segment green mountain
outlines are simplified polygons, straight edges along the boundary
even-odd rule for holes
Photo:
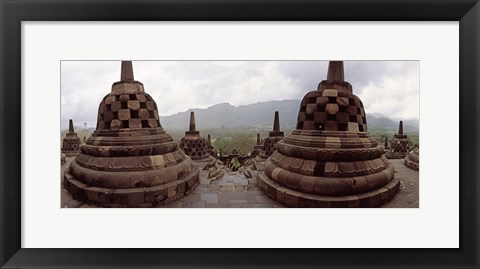
[[[281,129],[293,129],[295,127],[300,100],[284,100],[278,101],[259,102],[254,104],[239,106],[233,106],[228,103],[223,103],[211,106],[205,109],[190,109],[187,111],[168,116],[160,116],[161,125],[167,130],[180,130],[184,131],[188,129],[189,123],[190,112],[194,110],[197,129],[202,130],[202,129],[233,128],[237,129],[242,128],[271,129],[273,125],[274,112],[279,111]],[[399,119],[392,118],[378,113],[371,113],[367,115],[367,122],[369,131],[374,131],[383,132],[390,131],[397,132]],[[419,121],[415,119],[404,119],[404,128],[405,132],[418,132],[419,128]]]

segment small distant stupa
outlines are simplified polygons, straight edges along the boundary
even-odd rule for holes
[[[185,136],[180,140],[180,147],[186,154],[192,158],[192,160],[197,160],[206,159],[210,156],[208,146],[208,141],[204,139],[204,138],[200,136],[200,132],[196,130],[195,115],[193,111],[190,114],[190,119],[189,130],[185,132]]]
[[[399,124],[398,134],[395,134],[393,139],[391,143],[391,147],[389,151],[386,152],[385,156],[390,159],[398,159],[405,158],[409,151],[409,142],[406,135],[403,132],[403,121],[400,121]]]
[[[277,148],[277,143],[284,138],[284,132],[280,130],[279,116],[279,112],[275,110],[274,119],[273,130],[269,132],[269,136],[268,137],[264,139],[263,148],[259,155],[257,159],[259,159],[263,161],[265,160],[273,154]],[[258,142],[258,136],[257,138],[257,144]]]
[[[327,80],[323,80],[319,85],[317,90],[307,93],[301,102],[296,127],[292,134],[277,143],[277,149],[265,163],[263,172],[259,172],[257,177],[259,186],[267,195],[288,207],[377,207],[387,202],[394,197],[398,190],[399,180],[394,178],[394,169],[383,155],[384,149],[378,143],[367,131],[367,124],[363,105],[360,99],[352,93],[352,86],[344,80],[343,61],[330,61],[328,69]]]
[[[196,130],[195,115],[193,111],[190,114],[190,119],[189,130],[185,132],[185,136],[180,140],[180,148],[189,156],[194,160],[197,165],[199,165],[202,170],[208,170],[207,178],[212,179],[217,179],[223,177],[224,173],[222,169],[221,165],[217,159],[211,153],[213,146],[210,148],[211,143],[210,138],[207,140],[201,136],[200,137],[200,132]]]
[[[384,153],[386,153],[389,149],[390,148],[389,145],[388,141],[388,137],[386,134],[384,137]]]
[[[169,203],[188,195],[199,183],[199,170],[188,157],[178,147],[178,142],[173,140],[162,128],[159,119],[157,105],[151,96],[145,92],[142,83],[134,80],[132,62],[124,60],[121,64],[121,81],[113,83],[111,92],[102,99],[99,106],[96,130],[81,148],[82,153],[71,162],[64,175],[64,187],[77,199],[86,201],[106,207],[150,207]]]
[[[408,153],[404,160],[404,164],[408,167],[417,171],[419,171],[419,146],[417,145],[413,150]]]
[[[80,147],[81,141],[80,139],[74,131],[73,121],[71,118],[69,121],[69,131],[66,135],[66,136],[63,140],[62,152],[67,156],[77,156],[80,152]]]
[[[256,144],[253,149],[250,155],[251,158],[254,158],[260,154],[263,149],[263,144],[262,146],[261,141],[260,134],[257,133]]]

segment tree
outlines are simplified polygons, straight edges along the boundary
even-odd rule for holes
[[[225,137],[217,138],[214,143],[215,148],[223,155],[229,154],[235,148],[239,153],[244,154],[248,154],[253,148],[256,142],[254,136],[249,134],[243,133],[233,134],[231,137]]]

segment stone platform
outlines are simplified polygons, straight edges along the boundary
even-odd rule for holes
[[[198,187],[192,191],[189,195],[167,205],[159,207],[176,208],[279,208],[284,207],[259,189],[256,183],[256,175],[257,171],[251,171],[254,173],[253,178],[246,178],[242,172],[234,172],[226,173],[222,178],[215,180],[207,179],[208,171],[200,170],[200,183]],[[399,192],[392,200],[380,207],[387,208],[419,208],[419,173],[405,166],[402,159],[393,159],[389,161],[393,166],[395,170],[395,177],[400,180]],[[61,183],[61,208],[92,208],[97,206],[85,203],[74,199],[65,189]],[[61,176],[62,175],[74,157],[67,157],[67,162],[61,166]]]

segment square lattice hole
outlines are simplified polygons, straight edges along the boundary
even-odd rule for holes
[[[139,110],[130,110],[131,118],[139,118],[138,111]]]

